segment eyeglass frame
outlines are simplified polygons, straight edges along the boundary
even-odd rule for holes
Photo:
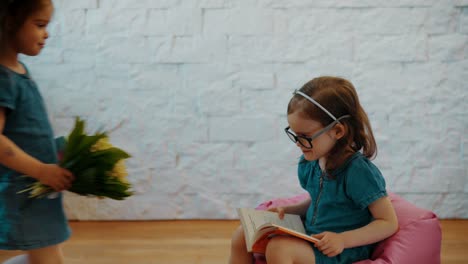
[[[290,140],[295,143],[299,142],[300,145],[307,149],[312,149],[313,147],[312,140],[313,140],[317,138],[321,135],[332,129],[336,124],[340,123],[340,120],[351,117],[350,115],[343,115],[335,120],[324,128],[310,136],[310,137],[298,135],[293,134],[290,130],[290,126],[286,127],[284,130]],[[299,139],[299,138],[304,139],[309,143],[310,147],[304,145]]]

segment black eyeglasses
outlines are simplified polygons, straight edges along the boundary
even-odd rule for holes
[[[338,124],[341,119],[350,117],[350,115],[344,115],[331,123],[321,130],[309,137],[305,136],[297,135],[295,134],[291,131],[289,126],[285,128],[285,131],[287,135],[291,140],[291,141],[295,143],[299,142],[304,148],[311,149],[313,148],[312,140],[313,140],[323,134],[330,130],[337,124]]]

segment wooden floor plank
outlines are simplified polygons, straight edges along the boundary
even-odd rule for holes
[[[232,233],[240,221],[232,220],[183,220],[179,221],[121,221],[115,222],[69,222],[73,232],[72,238],[63,245],[67,264],[151,264],[215,264],[226,263],[229,255],[230,239]],[[442,264],[468,264],[468,220],[440,220],[443,234],[442,245]],[[17,251],[0,251],[0,263],[9,257],[22,253]]]

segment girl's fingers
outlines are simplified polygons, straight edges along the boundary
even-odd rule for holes
[[[317,247],[321,247],[327,244],[328,242],[328,240],[323,236],[326,236],[322,233],[321,233],[317,235],[312,236],[318,239],[320,240],[316,243]]]
[[[282,208],[278,208],[278,214],[280,219],[283,219],[284,217],[284,209]]]
[[[328,256],[332,253],[333,253],[334,250],[330,248],[326,248],[328,249],[322,250],[321,251],[323,254]]]
[[[282,219],[284,218],[284,209],[281,207],[273,207],[271,208],[267,208],[267,211],[274,212],[276,212],[281,220]]]
[[[67,170],[66,171],[68,176],[71,181],[75,180],[75,177],[72,172],[71,172]]]
[[[69,171],[65,169],[63,169],[63,174],[67,179],[71,181],[74,180],[74,175]]]
[[[325,233],[318,233],[320,234],[311,235],[314,237],[320,240],[325,236]]]
[[[66,183],[62,182],[60,183],[59,183],[57,187],[58,187],[56,191],[60,191],[63,190],[66,185]]]
[[[65,177],[63,178],[62,179],[60,183],[60,191],[67,189],[68,189],[68,186],[72,184],[71,183],[70,179],[69,179]]]
[[[321,251],[328,250],[329,250],[331,246],[327,243],[325,243],[325,244],[320,246],[319,248]]]
[[[60,186],[58,184],[54,184],[52,187],[51,185],[52,189],[55,189],[53,190],[57,192],[60,191]]]
[[[71,183],[73,180],[72,175],[68,174],[64,174],[64,175],[63,179],[66,186],[71,185]]]

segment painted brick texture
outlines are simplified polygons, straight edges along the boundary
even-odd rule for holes
[[[84,0],[77,1],[55,0],[56,9],[47,47],[39,57],[24,58],[42,91],[57,135],[68,134],[76,114],[86,119],[90,130],[100,128],[113,129],[110,140],[133,154],[127,165],[136,194],[123,202],[80,197],[67,193],[64,206],[70,219],[88,220],[135,219],[236,219],[235,207],[254,207],[264,200],[301,193],[296,174],[296,163],[300,153],[283,132],[286,123],[286,106],[292,91],[310,79],[322,75],[341,75],[354,83],[373,126],[379,148],[375,162],[386,177],[388,188],[420,206],[434,211],[440,218],[468,218],[468,84],[468,0],[407,0],[401,1],[305,0]]]

